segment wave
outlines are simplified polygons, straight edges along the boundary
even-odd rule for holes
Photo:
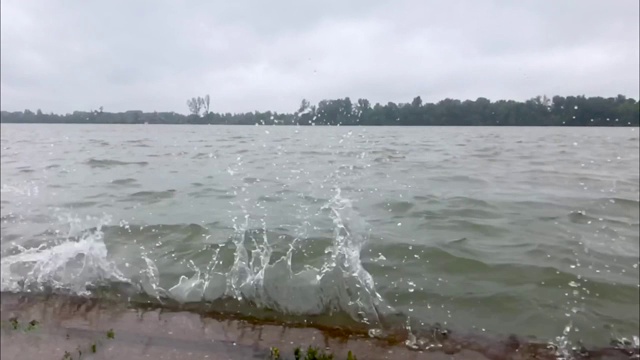
[[[375,325],[380,323],[379,312],[390,310],[376,290],[371,276],[364,268],[360,260],[360,252],[367,240],[363,226],[349,201],[338,193],[324,207],[334,224],[334,236],[326,242],[326,248],[308,257],[302,244],[306,237],[277,237],[274,241],[267,231],[249,229],[249,216],[228,230],[229,240],[219,243],[206,241],[210,235],[207,229],[197,224],[185,225],[133,226],[123,223],[118,226],[108,226],[108,221],[99,221],[96,226],[79,231],[79,221],[74,221],[67,235],[61,238],[54,238],[34,248],[19,248],[17,253],[2,258],[2,291],[57,291],[81,294],[93,294],[96,288],[121,288],[126,283],[138,293],[163,301],[175,301],[181,303],[207,303],[219,301],[232,301],[288,315],[305,315],[342,314],[356,322]],[[164,273],[181,262],[171,259],[181,259],[188,271]],[[190,244],[204,241],[205,248],[196,252]],[[126,248],[132,243],[140,245],[137,254]],[[114,239],[107,252],[105,234]],[[307,258],[302,266],[291,259]],[[149,193],[135,195],[143,198],[158,195]],[[314,241],[315,246],[323,242]],[[188,261],[186,255],[193,255]]]
[[[312,198],[324,204],[318,214],[332,223],[332,231],[313,235],[289,225],[270,228],[247,215],[235,218],[231,227],[218,224],[168,224],[150,225],[112,224],[109,218],[85,220],[68,219],[69,231],[47,234],[45,242],[30,248],[17,246],[10,252],[2,252],[2,291],[14,292],[79,294],[85,296],[124,297],[156,306],[182,308],[201,313],[212,311],[229,315],[249,316],[267,320],[289,321],[295,324],[341,325],[377,336],[408,328],[416,334],[443,327],[426,321],[433,315],[404,310],[423,303],[464,304],[460,309],[476,309],[480,311],[501,311],[501,306],[521,309],[521,316],[535,316],[536,311],[526,309],[539,293],[567,291],[577,275],[560,264],[576,259],[559,259],[556,267],[521,261],[546,256],[548,252],[536,253],[537,249],[525,245],[515,252],[504,251],[513,258],[483,256],[472,240],[461,239],[443,244],[386,244],[371,236],[367,225],[351,202],[338,192],[330,199]],[[605,278],[590,278],[585,288],[601,294],[618,294],[617,303],[624,307],[638,289],[626,283],[608,284]],[[400,212],[412,212],[411,203],[389,202],[378,206]],[[133,198],[152,199],[159,195],[171,197],[174,191],[144,192],[132,194]],[[485,290],[477,283],[501,284],[502,292]],[[491,226],[475,224],[475,232],[496,232]],[[490,212],[491,206],[482,202],[472,202],[479,210]],[[374,283],[374,276],[396,278],[391,282]],[[451,286],[437,279],[438,274],[448,274]],[[471,205],[469,199],[457,198],[462,207]],[[401,279],[408,276],[418,284]],[[516,297],[503,290],[517,291]]]
[[[21,252],[17,254],[3,257],[1,264],[1,281],[2,291],[28,291],[41,291],[48,288],[69,291],[75,294],[90,294],[89,287],[95,284],[112,281],[129,281],[107,257],[107,250],[103,240],[103,233],[100,225],[95,232],[83,232],[73,241],[63,241],[49,245],[45,244],[32,248],[24,248],[17,246]]]

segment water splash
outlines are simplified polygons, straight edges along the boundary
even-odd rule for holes
[[[351,200],[342,197],[340,189],[335,188],[336,195],[322,208],[329,211],[334,225],[334,241],[331,247],[326,250],[330,257],[320,270],[317,280],[335,292],[332,299],[337,299],[340,304],[330,304],[342,309],[357,309],[357,314],[351,313],[352,317],[357,318],[366,323],[379,324],[380,320],[377,308],[384,302],[381,296],[376,290],[373,278],[363,267],[360,258],[360,252],[367,239],[365,235],[365,225],[363,219],[354,211]]]
[[[555,343],[550,343],[549,346],[555,349],[555,355],[557,359],[562,360],[569,360],[573,359],[571,348],[571,342],[569,338],[573,325],[571,321],[565,326],[562,335],[555,337]]]
[[[350,200],[342,197],[340,190],[336,189],[335,196],[321,208],[332,219],[334,227],[333,241],[325,251],[321,266],[317,267],[305,264],[300,271],[293,271],[293,255],[304,251],[305,239],[297,236],[289,243],[286,252],[275,255],[273,240],[269,238],[266,221],[260,220],[262,231],[251,230],[251,217],[246,213],[242,222],[234,221],[234,234],[228,247],[233,247],[233,264],[227,269],[222,269],[219,258],[221,247],[215,251],[209,264],[203,269],[192,262],[188,265],[194,273],[191,277],[181,276],[177,284],[171,287],[167,293],[174,299],[183,302],[208,301],[230,298],[287,314],[306,315],[345,313],[355,320],[374,326],[380,324],[380,309],[390,309],[376,290],[372,276],[363,268],[360,258],[360,252],[367,239],[364,221],[354,210]]]
[[[110,222],[110,217],[106,216],[102,218],[87,218],[86,222],[97,222],[96,226],[87,230],[81,225],[86,223],[77,217],[69,217],[67,237],[59,238],[32,248],[26,248],[18,246],[19,253],[2,258],[1,275],[2,291],[42,291],[48,289],[68,291],[82,295],[89,295],[89,288],[104,282],[130,282],[108,257],[102,227]]]

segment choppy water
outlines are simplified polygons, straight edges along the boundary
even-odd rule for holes
[[[454,331],[507,335],[513,333],[559,343],[607,344],[611,338],[638,336],[639,323],[639,143],[638,128],[438,128],[153,126],[3,125],[1,130],[2,262],[2,291],[58,291],[103,294],[105,290],[168,301],[172,300],[255,316],[262,314],[301,321],[309,319],[352,326],[363,324],[376,334],[391,323],[410,326],[415,333],[437,323]]]

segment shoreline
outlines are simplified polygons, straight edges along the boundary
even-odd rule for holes
[[[324,124],[311,125],[307,124],[283,124],[267,125],[245,124],[207,123],[164,123],[150,122],[152,123],[138,122],[129,123],[125,122],[14,122],[0,121],[2,125],[8,124],[25,125],[123,125],[133,125],[188,126],[192,125],[199,126],[221,126],[246,127],[265,126],[269,127],[273,126],[286,128],[291,127],[297,128],[298,127],[320,128],[345,127],[349,128],[366,127],[385,128],[383,127],[404,128],[605,128],[609,129],[618,128],[631,128],[638,129],[640,126],[635,124],[611,125],[514,125],[501,124],[497,125],[493,124],[477,125],[449,125],[445,124],[433,125],[408,125],[386,124],[369,124],[365,125],[355,124],[336,125]]]
[[[513,336],[501,341],[460,334],[434,334],[437,341],[426,345],[414,340],[414,350],[406,345],[407,331],[383,339],[373,338],[362,332],[286,324],[212,313],[203,315],[181,309],[164,309],[157,306],[138,307],[134,304],[118,301],[74,296],[21,294],[2,292],[0,296],[1,301],[2,339],[0,353],[3,358],[40,359],[104,359],[118,358],[135,360],[151,358],[166,359],[269,359],[272,346],[278,348],[283,360],[291,358],[295,348],[313,346],[334,354],[336,359],[346,359],[349,350],[360,359],[471,359],[482,360],[523,359],[557,359],[555,349],[543,343],[526,342]],[[640,355],[639,350],[608,347],[597,349],[582,349],[572,354],[577,359],[627,359]]]

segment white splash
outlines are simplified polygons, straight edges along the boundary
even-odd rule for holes
[[[210,301],[227,297],[242,301],[248,301],[257,306],[290,314],[305,315],[339,312],[347,313],[356,320],[373,325],[379,324],[379,310],[385,303],[376,290],[372,276],[363,268],[360,259],[360,251],[367,240],[364,222],[353,208],[350,200],[343,198],[338,188],[335,195],[323,208],[333,220],[334,228],[333,243],[326,249],[323,263],[319,268],[307,264],[298,272],[292,272],[292,255],[304,245],[304,238],[298,237],[292,241],[286,254],[274,259],[274,250],[269,241],[266,222],[261,221],[262,231],[250,231],[250,216],[246,213],[242,222],[235,221],[235,233],[232,239],[234,255],[233,263],[229,269],[220,269],[218,257],[220,249],[216,250],[206,268],[199,268],[191,262],[189,266],[194,273],[189,277],[184,276],[167,292],[173,299],[183,302]]]
[[[86,220],[97,220],[98,224],[93,230],[80,230],[82,221],[77,218],[70,217],[68,235],[64,238],[32,248],[18,247],[20,252],[14,255],[3,257],[1,261],[1,281],[2,291],[35,291],[50,287],[54,289],[64,290],[83,295],[89,294],[89,286],[106,281],[130,282],[109,259],[107,249],[104,242],[104,234],[101,227],[110,221],[109,217],[98,219],[89,218]]]

